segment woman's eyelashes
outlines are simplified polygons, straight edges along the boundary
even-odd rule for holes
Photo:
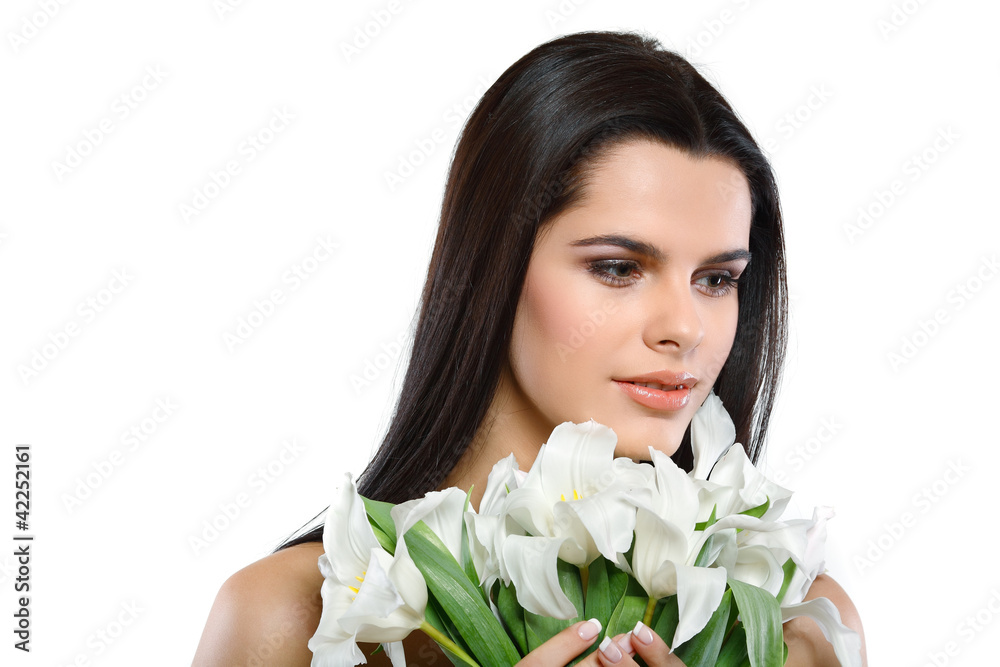
[[[633,283],[638,279],[636,275],[639,268],[639,263],[631,260],[597,260],[589,263],[589,271],[607,284],[615,286],[625,286]]]
[[[639,262],[632,260],[614,259],[592,261],[588,263],[588,271],[606,284],[616,287],[624,287],[637,283],[641,275],[641,268]],[[698,277],[696,283],[703,287],[702,291],[710,296],[717,297],[726,296],[735,290],[739,283],[739,278],[734,276],[727,270]]]

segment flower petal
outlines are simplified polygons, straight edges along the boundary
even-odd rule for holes
[[[836,655],[843,667],[861,667],[862,663],[860,636],[853,630],[843,625],[841,619],[839,611],[833,603],[827,598],[815,598],[808,601],[793,605],[785,606],[781,608],[783,623],[802,615],[810,617],[818,624],[824,635],[833,646]]]
[[[486,487],[479,505],[479,515],[492,515],[499,514],[500,508],[509,491],[519,486],[519,481],[515,473],[518,469],[518,464],[513,453],[495,463],[489,474]]]
[[[367,662],[365,655],[358,646],[355,636],[350,634],[324,635],[318,633],[313,635],[308,642],[307,646],[313,653],[311,667],[353,667]]]
[[[339,615],[338,622],[346,632],[355,633],[360,641],[397,641],[403,639],[423,622],[427,599],[426,586],[421,575],[407,555],[404,559],[392,556],[380,549],[373,549],[371,560],[366,570],[364,581],[351,605]]]
[[[470,552],[477,572],[480,577],[479,585],[490,588],[492,583],[500,574],[498,561],[493,546],[500,519],[496,516],[489,515],[485,516],[470,512],[466,512],[465,519],[468,530]]]
[[[397,641],[393,642],[385,642],[381,644],[386,654],[390,659],[393,667],[406,667],[404,648],[402,641]]]
[[[770,503],[763,519],[775,519],[784,512],[789,500],[792,496],[792,492],[768,479],[750,461],[742,446],[732,446],[721,458],[709,478],[713,482],[731,487],[738,491],[740,501],[727,508],[727,513],[740,512],[762,504],[770,498]]]
[[[707,479],[718,458],[735,443],[736,434],[735,427],[721,400],[712,389],[693,417],[691,424],[691,441],[694,463],[691,475],[698,479]]]
[[[517,600],[525,610],[541,615],[559,619],[567,619],[575,617],[577,612],[575,607],[560,587],[556,561],[563,539],[557,538],[510,535],[504,543],[502,556],[516,590]]]
[[[771,549],[760,545],[752,545],[738,549],[735,565],[729,572],[729,577],[768,591],[772,596],[777,596],[783,583],[784,577],[784,571]]]
[[[676,567],[678,614],[678,623],[671,646],[676,647],[691,638],[703,629],[719,606],[726,587],[727,575],[726,569],[698,567],[682,565]]]
[[[824,506],[814,508],[812,521],[807,523],[806,544],[800,554],[791,554],[798,567],[793,575],[781,604],[792,604],[800,602],[804,599],[813,581],[824,568],[825,564],[825,554],[826,522],[834,516],[833,508]]]
[[[393,507],[390,514],[397,528],[397,542],[414,525],[422,520],[442,541],[456,559],[461,562],[461,539],[466,493],[456,487],[450,487],[444,490],[428,492],[424,497],[404,502]]]
[[[559,424],[552,432],[547,442],[542,445],[522,487],[538,488],[553,505],[559,499],[574,499],[574,491],[580,496],[588,495],[609,485],[615,479],[611,469],[617,437],[613,430],[592,420],[581,424],[566,422]]]
[[[697,518],[699,507],[697,486],[691,477],[674,463],[672,459],[664,453],[649,447],[655,470],[657,513],[682,530],[688,532],[693,531]]]
[[[635,524],[636,508],[623,493],[615,490],[605,490],[577,500],[556,503],[553,512],[555,522],[558,527],[557,536],[569,536],[571,542],[579,546],[580,552],[570,558],[565,545],[559,556],[565,561],[580,566],[589,564],[599,554],[613,561],[617,554],[627,551],[632,542]]]
[[[656,514],[644,508],[638,508],[636,516],[635,543],[632,555],[632,568],[636,579],[651,597],[662,598],[677,593],[675,563],[686,564],[689,554],[689,535]]]
[[[325,520],[323,535],[323,547],[334,575],[342,584],[351,585],[369,561],[372,548],[381,547],[371,528],[363,503],[350,473],[346,473],[334,489],[334,501],[327,510]]]
[[[542,490],[534,486],[523,486],[510,492],[506,498],[502,506],[500,514],[504,532],[526,532],[533,535],[554,537],[556,533],[553,514],[553,501],[545,496]],[[511,526],[512,521],[520,530],[513,530]]]

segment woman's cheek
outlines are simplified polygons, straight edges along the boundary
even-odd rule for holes
[[[573,280],[572,276],[550,274],[528,281],[522,298],[516,337],[520,345],[519,374],[526,384],[525,391],[546,412],[559,413],[548,415],[558,421],[572,419],[594,387],[597,369],[591,367],[601,324],[595,323],[588,313],[601,310],[601,302],[597,290]]]

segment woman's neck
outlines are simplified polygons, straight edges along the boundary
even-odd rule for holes
[[[525,471],[530,468],[541,446],[546,440],[554,427],[546,424],[544,418],[517,388],[510,378],[509,371],[506,366],[502,372],[494,398],[479,430],[471,443],[439,488],[457,487],[466,491],[473,488],[470,500],[472,507],[478,512],[481,499],[485,491],[489,474],[497,462],[513,453],[520,470]]]

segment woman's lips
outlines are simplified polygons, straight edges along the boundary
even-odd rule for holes
[[[658,410],[671,411],[680,410],[688,404],[690,397],[690,387],[682,386],[678,389],[670,390],[663,390],[635,384],[631,382],[614,380],[623,392],[638,403],[646,407]]]

